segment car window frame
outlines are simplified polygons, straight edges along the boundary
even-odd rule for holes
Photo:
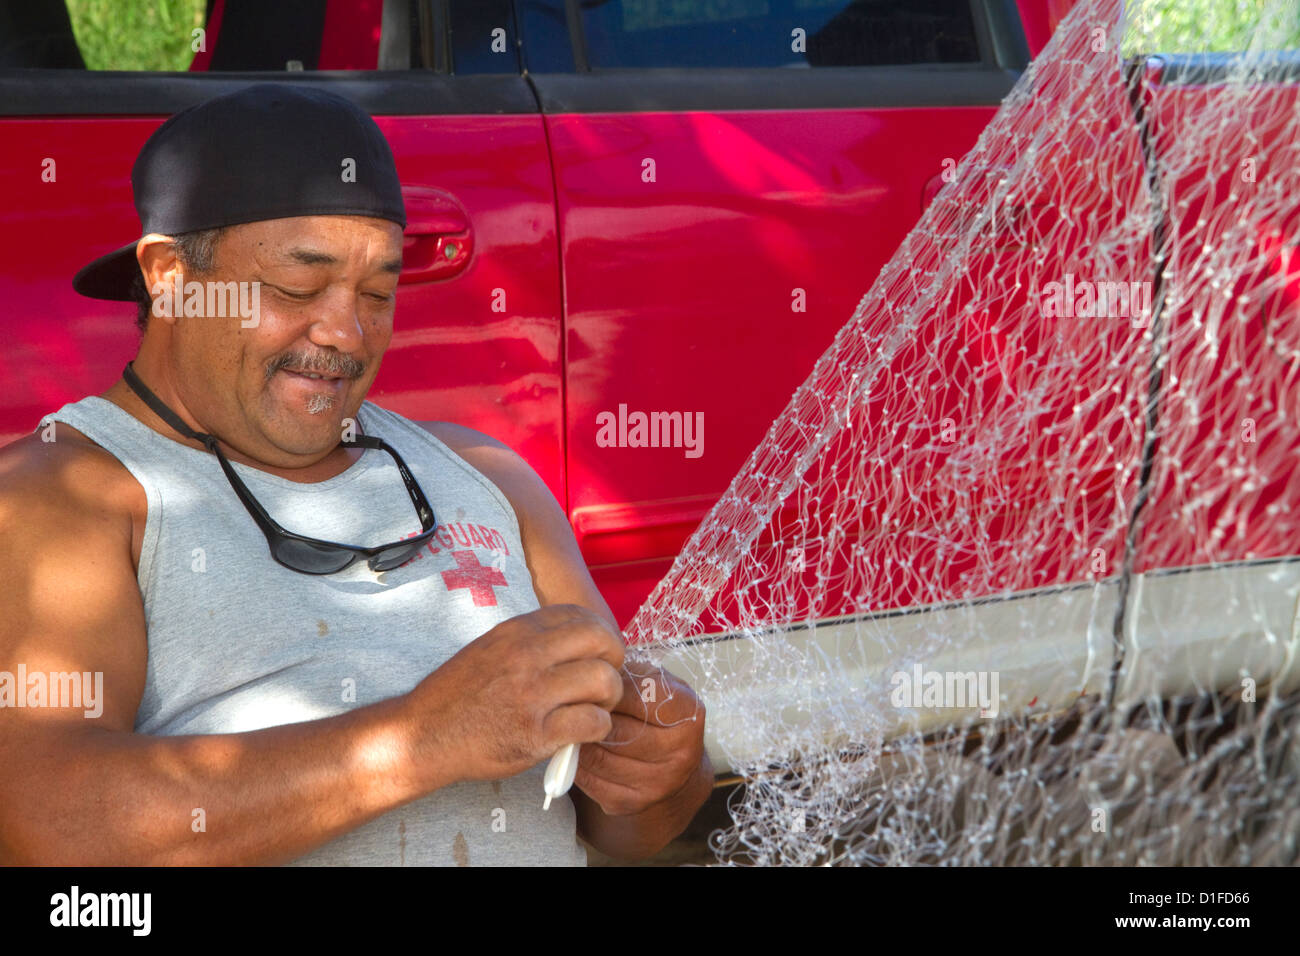
[[[1030,60],[1028,44],[1015,0],[968,0],[980,59],[976,62],[951,64],[937,63],[894,64],[884,67],[870,65],[814,68],[819,69],[868,69],[922,67],[982,67],[1023,72]],[[774,69],[771,67],[591,67],[580,0],[554,0],[563,4],[569,35],[571,55],[576,73],[604,73],[627,69],[684,69],[695,70],[724,69]],[[527,38],[520,34],[524,50],[523,66],[527,65]],[[515,0],[516,23],[522,25],[523,18],[518,11],[518,0]]]
[[[201,71],[109,71],[33,68],[0,68],[0,117],[113,116],[166,115],[256,83],[273,82],[295,86],[324,87],[345,96],[374,116],[429,115],[536,114],[538,102],[520,73],[450,73],[449,0],[409,0],[418,15],[418,42],[424,62],[433,64],[405,69],[211,72]],[[403,0],[385,0],[383,15],[388,18]]]

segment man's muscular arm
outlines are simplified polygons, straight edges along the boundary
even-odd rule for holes
[[[612,715],[613,725],[605,746],[585,743],[572,795],[577,814],[579,835],[601,852],[620,859],[640,859],[658,852],[685,829],[713,788],[714,773],[703,745],[704,710],[688,686],[669,675],[631,667],[638,680],[624,679],[623,694]],[[518,518],[525,555],[539,604],[575,604],[591,609],[617,629],[617,621],[592,580],[565,514],[543,481],[521,457],[504,444],[474,430],[447,423],[426,423],[424,427],[491,479],[509,500]],[[649,675],[655,682],[657,707],[650,713],[641,700],[641,681]]]
[[[144,492],[114,458],[59,425],[58,441],[47,445],[32,436],[0,451],[0,580],[7,582],[0,612],[0,671],[103,673],[103,715],[87,719],[82,708],[0,708],[0,862],[52,864],[262,864],[288,861],[381,814],[458,779],[487,779],[522,772],[567,739],[600,740],[609,730],[608,711],[617,699],[622,650],[608,626],[580,608],[555,608],[503,622],[420,683],[411,693],[330,718],[237,734],[163,737],[132,733],[148,667],[146,624],[133,561],[133,496]],[[468,727],[454,703],[475,699],[491,715]],[[204,831],[195,827],[196,809],[203,812]]]
[[[82,708],[0,708],[0,860],[9,863],[66,864],[231,864],[282,862],[418,794],[426,783],[406,776],[402,708],[390,702],[330,719],[236,735],[152,737],[131,732],[145,683],[147,656],[145,619],[131,554],[132,522],[124,497],[131,493],[108,454],[72,437],[45,444],[28,438],[6,449],[0,461],[0,576],[7,584],[0,621],[0,671],[86,671],[103,673],[103,713],[87,719]],[[197,832],[195,810],[202,810],[206,832]]]

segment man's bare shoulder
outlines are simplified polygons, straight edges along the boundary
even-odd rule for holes
[[[525,459],[502,442],[474,429],[447,422],[417,422],[420,426],[432,434],[499,488],[516,512],[527,547],[531,531],[539,531],[547,535],[564,534],[571,538],[572,532],[557,501],[542,479]]]
[[[488,448],[513,452],[508,446],[487,434],[459,424],[437,421],[423,421],[415,423],[437,437],[459,454],[465,449],[473,453],[475,449]]]
[[[504,443],[484,433],[468,427],[448,422],[417,422],[418,425],[440,440],[469,464],[497,484],[518,509],[520,504],[515,501],[515,494],[536,491],[538,486],[545,487],[540,478],[525,459]]]
[[[0,448],[0,500],[20,499],[35,496],[45,500],[58,499],[63,506],[90,505],[100,510],[121,499],[121,494],[129,484],[139,485],[120,461],[109,452],[69,425],[60,422],[52,424],[52,432],[44,431],[25,436]]]
[[[58,422],[51,442],[39,435],[26,436],[0,449],[0,578],[7,582],[4,601],[0,601],[0,656],[26,661],[29,669],[103,672],[106,690],[101,726],[130,731],[143,691],[147,665],[146,623],[132,549],[139,545],[134,507],[147,508],[143,489],[118,459],[71,427]],[[14,734],[22,719],[6,714],[6,733]]]
[[[42,530],[75,522],[84,528],[89,521],[96,529],[122,538],[128,545],[137,537],[135,525],[148,508],[143,489],[118,458],[69,425],[55,422],[53,432],[35,433],[16,440],[0,449],[0,526],[7,526],[25,539]],[[33,550],[40,546],[39,539],[32,539],[25,545]]]

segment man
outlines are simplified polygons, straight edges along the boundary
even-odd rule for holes
[[[128,300],[143,287],[150,313],[137,357],[108,392],[63,407],[40,431],[0,451],[0,569],[8,588],[0,629],[0,673],[29,675],[0,712],[0,858],[46,864],[583,864],[575,834],[616,858],[646,857],[681,832],[709,793],[713,774],[703,747],[703,709],[688,688],[670,675],[624,666],[622,635],[585,568],[563,511],[530,466],[498,441],[451,423],[416,424],[364,401],[391,336],[405,216],[393,158],[374,120],[344,99],[319,91],[260,84],[176,114],[145,143],[131,177],[145,236],[81,270],[73,285],[87,296]],[[566,744],[582,743],[574,790],[542,810],[545,761]],[[199,315],[185,302],[196,280],[201,290],[239,291],[256,314]],[[52,692],[71,672],[104,679],[98,715]]]

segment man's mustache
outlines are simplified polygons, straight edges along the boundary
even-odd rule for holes
[[[348,379],[357,379],[364,373],[366,365],[353,357],[336,352],[321,352],[317,353],[287,353],[278,357],[267,366],[266,379],[268,383],[275,373],[286,368],[316,374],[337,376]]]

